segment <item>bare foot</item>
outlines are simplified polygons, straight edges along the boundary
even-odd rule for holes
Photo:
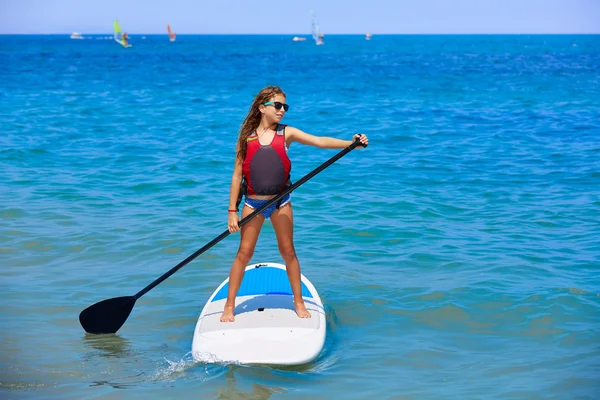
[[[224,308],[224,312],[222,314],[220,318],[220,322],[233,322],[235,321],[234,314],[234,307],[232,306],[227,306],[227,304]]]
[[[311,318],[311,313],[307,310],[303,301],[294,301],[294,304],[297,315],[301,318]]]

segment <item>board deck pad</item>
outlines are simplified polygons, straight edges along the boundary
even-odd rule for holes
[[[292,291],[286,271],[279,268],[275,268],[271,267],[267,264],[257,264],[246,270],[242,284],[238,292],[238,297],[262,294],[281,294],[292,295]],[[226,299],[229,286],[228,281],[218,292],[212,300],[215,301]],[[302,284],[302,296],[306,298],[312,298],[312,295],[303,281]]]

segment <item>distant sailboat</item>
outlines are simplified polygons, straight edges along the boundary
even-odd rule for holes
[[[171,29],[170,25],[168,23],[167,27],[169,38],[170,41],[173,42],[176,40],[176,33],[174,33]]]
[[[119,23],[116,19],[113,22],[113,32],[114,40],[121,45],[126,48],[131,47],[132,45],[128,43],[128,38],[127,33],[123,33]]]
[[[323,43],[323,39],[324,35],[321,33],[319,28],[318,21],[315,14],[311,10],[312,18],[312,27],[311,32],[312,30],[312,36],[315,41],[316,45],[321,45],[325,43]]]
[[[365,39],[368,40],[370,40],[372,36],[372,34],[370,33],[366,33]]]

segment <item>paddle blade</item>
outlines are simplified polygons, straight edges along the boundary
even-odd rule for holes
[[[92,305],[81,312],[79,316],[80,323],[86,332],[96,334],[105,334],[116,333],[124,323],[130,314],[135,304],[136,298],[133,296],[125,296],[105,300]]]

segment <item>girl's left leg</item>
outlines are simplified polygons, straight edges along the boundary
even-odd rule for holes
[[[286,264],[286,269],[293,293],[295,310],[297,314],[300,318],[311,318],[311,313],[307,310],[302,297],[301,288],[301,276],[299,263],[296,254],[293,242],[293,223],[292,204],[288,203],[272,213],[271,219],[276,235],[280,253]]]

